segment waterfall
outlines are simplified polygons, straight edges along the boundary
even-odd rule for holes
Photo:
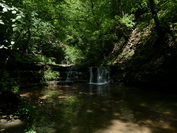
[[[89,67],[90,75],[89,85],[90,84],[94,84],[101,85],[109,83],[110,77],[110,71],[109,67]]]
[[[75,67],[72,67],[68,68],[67,72],[65,73],[67,73],[65,82],[72,82],[77,80],[78,79],[77,75],[78,71],[77,73],[77,68]]]

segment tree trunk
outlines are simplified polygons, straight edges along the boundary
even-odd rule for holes
[[[123,6],[122,0],[112,0],[112,12],[113,18],[115,15],[122,16],[123,16],[124,12],[122,9],[122,4]]]
[[[163,31],[162,33],[162,27],[160,25],[159,19],[157,13],[155,9],[155,4],[154,0],[149,0],[150,8],[152,16],[154,20],[157,32],[158,37],[162,37],[163,35],[162,36]]]

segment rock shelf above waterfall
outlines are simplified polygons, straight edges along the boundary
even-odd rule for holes
[[[60,83],[66,84],[71,83],[85,83],[97,85],[102,85],[107,84],[111,81],[110,68],[111,67],[86,67],[70,66],[64,66],[66,67],[61,67],[57,70],[60,72]]]

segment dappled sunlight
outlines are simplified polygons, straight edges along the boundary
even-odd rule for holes
[[[177,0],[70,0],[0,0],[0,108],[0,133],[177,133],[177,56]]]
[[[110,88],[103,87],[100,94],[100,87],[87,85],[83,84],[78,84],[74,85],[70,85],[54,87],[50,86],[33,92],[25,92],[20,96],[28,97],[33,102],[38,114],[36,118],[37,123],[34,123],[35,127],[34,129],[37,133],[41,133],[44,131],[52,133],[94,133],[162,133],[162,131],[169,133],[176,133],[177,129],[175,125],[177,124],[177,119],[175,111],[176,107],[176,102],[170,102],[163,100],[165,95],[164,95],[161,100],[161,96],[155,97],[157,94],[153,94],[137,90],[133,88],[131,89],[118,86],[106,86]],[[110,89],[109,93],[104,90],[108,90]],[[168,100],[169,97],[165,98]]]
[[[172,115],[172,112],[168,111],[161,112],[165,115]]]
[[[151,129],[147,127],[143,126],[139,126],[136,124],[131,123],[129,122],[125,122],[118,120],[111,120],[110,122],[110,126],[106,127],[103,129],[101,129],[95,132],[96,133],[152,133]]]
[[[86,110],[86,113],[93,113],[93,110]]]
[[[157,133],[155,132],[160,133],[163,131],[165,131],[169,133],[176,133],[177,129],[176,131],[176,127],[172,126],[170,122],[169,121],[161,120],[157,121],[149,120],[143,120],[145,121],[141,121],[137,122],[140,124],[138,125],[144,125],[152,129],[153,133]]]
[[[160,122],[155,122],[151,120],[147,120],[143,122],[145,123],[143,124],[148,125],[152,127],[166,129],[170,129],[170,130],[175,128],[171,127],[170,123],[166,122],[162,120],[158,121]]]
[[[17,132],[18,131],[22,130],[24,127],[25,123],[18,119],[12,119],[0,118],[0,132],[5,133],[11,133],[15,131]]]

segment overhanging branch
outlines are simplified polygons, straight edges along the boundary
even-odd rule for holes
[[[55,19],[59,20],[70,21],[83,22],[92,23],[88,21],[83,19],[67,19],[59,18],[55,17],[57,18],[52,18],[52,20],[56,20]]]

